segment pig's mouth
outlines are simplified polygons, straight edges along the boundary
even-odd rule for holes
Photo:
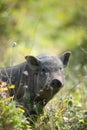
[[[48,101],[52,99],[55,94],[61,89],[63,85],[59,82],[57,85],[57,86],[54,84],[46,85],[43,90],[42,88],[39,92],[39,94],[37,94],[36,99],[41,102],[42,102],[44,106]],[[43,102],[44,100],[44,104]]]

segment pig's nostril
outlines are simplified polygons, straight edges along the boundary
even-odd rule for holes
[[[62,84],[59,80],[55,79],[51,82],[51,86],[54,87],[61,87],[62,85]]]

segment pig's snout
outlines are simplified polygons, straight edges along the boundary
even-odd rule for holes
[[[63,85],[61,81],[57,79],[53,79],[51,83],[51,86],[54,87],[58,87],[59,88],[63,86]]]

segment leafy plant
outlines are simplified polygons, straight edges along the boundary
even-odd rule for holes
[[[13,98],[8,96],[7,98],[8,88],[5,83],[1,82],[0,90],[0,94],[1,98],[0,101],[0,130],[29,130],[30,126],[28,121],[27,120],[27,119],[24,115],[24,110],[22,108],[18,107],[16,107],[16,104],[18,104],[14,101],[12,101]],[[9,88],[11,89],[15,87],[11,86]],[[4,87],[3,85],[4,83]]]
[[[86,111],[84,112],[82,107],[77,104],[74,102],[73,103],[73,98],[69,97],[66,98],[62,100],[58,103],[59,108],[56,111],[55,109],[50,107],[49,110],[39,117],[36,124],[35,125],[35,130],[49,130],[47,129],[52,130],[87,130],[87,113]]]

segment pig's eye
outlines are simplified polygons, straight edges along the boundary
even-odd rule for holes
[[[42,70],[43,73],[46,73],[46,69],[44,67]]]
[[[41,74],[43,77],[46,73],[46,69],[44,68],[42,68],[41,73]]]
[[[63,71],[63,67],[60,67],[59,70],[62,71]]]

